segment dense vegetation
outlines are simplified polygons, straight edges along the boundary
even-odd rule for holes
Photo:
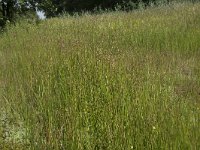
[[[10,27],[0,38],[0,73],[1,97],[0,101],[1,109],[1,119],[3,123],[0,127],[0,149],[34,149],[38,150],[49,149],[73,149],[103,150],[130,149],[200,149],[200,65],[199,61],[200,55],[200,4],[178,4],[129,12],[113,12],[96,15],[86,14],[78,17],[67,16],[63,18],[55,18],[46,20],[38,25],[27,23],[20,23]]]
[[[96,11],[109,9],[116,10],[114,9],[126,10],[130,10],[138,8],[141,3],[145,6],[149,5],[153,3],[156,4],[162,2],[162,3],[171,2],[175,0],[58,0],[6,0],[0,0],[0,28],[4,27],[7,21],[11,22],[15,22],[17,21],[19,17],[25,16],[30,13],[36,15],[36,12],[39,10],[44,12],[46,17],[54,17],[60,15],[64,13],[68,13],[72,14],[76,12],[91,11]]]
[[[142,4],[147,6],[153,3],[155,4],[159,2],[166,3],[164,2],[169,2],[169,0],[72,0],[67,0],[53,1],[49,0],[51,1],[41,2],[38,8],[44,11],[47,17],[57,16],[63,13],[64,12],[72,13],[76,12],[89,11],[106,10],[106,9],[113,10],[119,9],[122,10],[128,10],[137,9],[141,3]]]

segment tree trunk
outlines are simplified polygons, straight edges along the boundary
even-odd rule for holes
[[[4,2],[2,0],[1,4],[2,2],[1,6],[2,4],[2,12],[3,18],[6,18],[6,6]]]

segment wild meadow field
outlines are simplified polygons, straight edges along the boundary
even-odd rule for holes
[[[0,133],[0,149],[39,150],[146,150],[200,150],[200,3],[184,3],[156,7],[130,12],[110,12],[99,14],[84,14],[80,16],[67,16],[59,18],[47,19],[38,24],[24,23],[22,22],[10,27],[5,33],[0,35],[0,95],[1,114]]]

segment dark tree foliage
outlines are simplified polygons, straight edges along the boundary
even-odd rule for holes
[[[36,1],[34,0],[0,0],[0,28],[4,26],[5,25],[7,21],[12,22],[14,22],[17,16],[24,15],[28,12],[36,12]]]
[[[0,7],[1,14],[1,18],[4,20],[12,20],[14,12],[15,12],[15,7],[16,9],[15,5],[16,1],[14,0],[1,0],[0,3],[1,1],[0,5],[1,3],[1,9]]]
[[[148,3],[154,3],[157,1],[168,1],[166,0],[37,0],[38,6],[39,9],[44,11],[47,18],[48,17],[53,17],[63,13],[64,12],[72,13],[75,12],[88,11],[92,11],[96,8],[97,9],[103,9],[101,10],[110,9],[115,9],[117,5],[126,10],[137,8],[139,3],[143,2],[146,6],[150,4]]]

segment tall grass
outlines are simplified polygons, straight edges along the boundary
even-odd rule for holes
[[[26,24],[19,24],[9,29],[0,39],[1,68],[2,106],[6,106],[7,110],[15,116],[15,121],[21,122],[24,129],[19,149],[34,149],[39,150],[48,149],[94,149],[98,150],[125,149],[196,149],[200,149],[200,65],[199,61],[200,53],[200,3],[195,4],[186,4],[172,5],[128,13],[120,12],[92,15],[86,14],[80,17],[70,17],[49,19],[38,25]],[[17,140],[8,140],[13,143],[11,147],[17,148]]]

